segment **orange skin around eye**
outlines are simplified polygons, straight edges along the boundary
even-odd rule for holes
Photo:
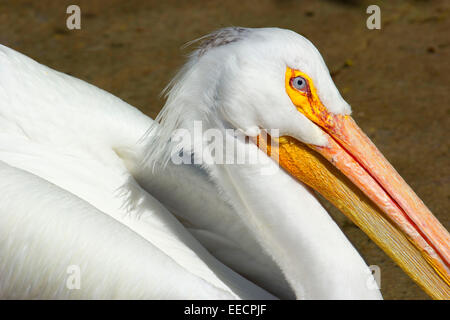
[[[328,112],[318,97],[317,91],[311,78],[306,74],[300,71],[287,67],[285,75],[285,85],[286,91],[291,100],[299,112],[303,114],[312,121],[321,127],[332,132],[336,127],[336,121],[334,121],[336,117],[341,117],[343,116],[333,115]],[[291,80],[299,76],[303,77],[307,82],[307,90],[304,91],[300,91],[292,87]]]

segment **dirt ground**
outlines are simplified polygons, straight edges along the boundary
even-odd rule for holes
[[[450,124],[449,110],[450,102],[450,1],[373,1],[358,1],[318,0],[314,1],[272,0],[182,1],[28,1],[0,1],[0,43],[11,47],[46,65],[85,80],[118,96],[154,118],[164,103],[159,93],[182,64],[189,49],[180,49],[183,44],[218,28],[228,26],[262,27],[273,26],[291,29],[308,37],[318,48],[324,57],[343,96],[352,106],[355,119],[444,225],[448,228],[450,224],[448,212],[450,183],[449,142],[447,135]],[[377,247],[356,227],[334,208],[326,204],[332,215],[368,263],[380,266],[382,291],[385,299],[427,299],[426,295]],[[69,4],[79,4],[82,12],[81,30],[70,31],[66,27],[66,9]],[[366,25],[366,9],[369,4],[378,4],[381,8],[382,30],[367,30]]]

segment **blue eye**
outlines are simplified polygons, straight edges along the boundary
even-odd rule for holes
[[[291,79],[291,83],[292,87],[296,89],[297,90],[305,92],[307,89],[307,83],[306,79],[300,76],[298,76],[296,77]]]

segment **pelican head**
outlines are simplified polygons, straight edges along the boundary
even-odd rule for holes
[[[193,120],[201,120],[210,127],[234,128],[240,130],[250,137],[269,154],[277,153],[279,163],[288,173],[321,193],[351,218],[374,240],[420,285],[435,298],[448,297],[450,251],[448,246],[450,238],[448,233],[351,118],[351,108],[339,93],[319,52],[310,41],[295,32],[274,28],[253,29],[243,28],[225,28],[201,39],[201,44],[172,83],[166,105],[159,117],[163,125],[158,139],[154,141],[149,153],[151,157],[157,157],[166,146],[169,134],[176,128],[186,128],[191,130]],[[277,146],[266,148],[270,139],[262,139],[262,131],[268,132],[273,129],[279,130],[279,137],[271,139],[277,141]]]

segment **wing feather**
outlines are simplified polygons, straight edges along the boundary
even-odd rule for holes
[[[1,279],[0,297],[17,297],[64,298],[68,297],[119,298],[274,298],[270,294],[243,278],[212,256],[166,208],[136,182],[127,162],[140,152],[137,142],[153,122],[138,110],[112,95],[85,82],[50,69],[11,49],[0,46],[0,190],[0,223],[2,242],[0,246],[1,268],[8,276]],[[73,264],[81,267],[84,286],[81,290],[69,291],[65,290],[66,268]]]

